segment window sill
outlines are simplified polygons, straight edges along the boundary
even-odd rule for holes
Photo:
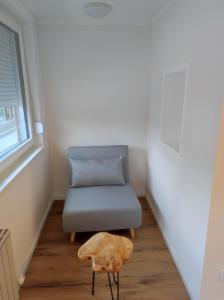
[[[31,161],[43,150],[44,146],[35,146],[37,147],[33,147],[29,150],[12,166],[5,172],[0,176],[0,192],[2,192],[10,183]]]

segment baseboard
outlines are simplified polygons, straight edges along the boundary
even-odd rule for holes
[[[168,238],[165,233],[161,225],[157,214],[152,202],[151,203],[152,194],[151,196],[150,192],[146,192],[146,194],[145,196],[150,207],[152,211],[158,225],[161,233],[168,249],[170,254],[171,254],[173,260],[178,271],[186,289],[188,293],[191,300],[193,300],[194,299],[191,293],[188,285],[186,281],[179,265],[174,255],[173,256],[173,251],[170,243]]]
[[[28,268],[33,255],[34,251],[36,247],[42,230],[45,222],[48,215],[53,202],[53,198],[52,197],[49,203],[45,213],[43,217],[38,230],[32,244],[28,253],[27,258],[24,263],[23,266],[22,272],[21,273],[18,277],[18,280],[19,284],[22,284],[25,278],[25,274]]]
[[[60,200],[65,200],[66,196],[66,194],[54,194],[53,196],[53,200],[57,200],[55,201]]]
[[[142,198],[145,197],[145,193],[136,193],[136,194],[138,198]]]

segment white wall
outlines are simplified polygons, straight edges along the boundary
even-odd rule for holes
[[[1,194],[0,199],[0,228],[9,228],[11,235],[17,276],[23,275],[26,270],[27,264],[34,247],[37,238],[51,199],[51,188],[49,180],[49,164],[47,151],[43,150],[10,184]]]
[[[19,276],[23,275],[33,250],[38,237],[39,231],[46,215],[47,210],[51,202],[52,197],[49,162],[49,158],[46,133],[43,138],[45,147],[14,179],[0,194],[0,228],[7,228],[10,230],[17,274]],[[32,44],[33,48],[31,52],[31,41],[35,43],[35,29],[32,25],[32,17],[18,1],[9,0],[4,2],[2,7],[0,0],[0,8],[1,12],[10,11],[13,17],[15,13],[21,21],[21,27],[25,26],[25,44],[28,56],[29,72],[29,76],[32,81],[31,88],[31,95],[35,112],[33,112],[33,120],[38,119],[44,122],[43,101],[41,94],[40,85],[38,75],[38,56],[35,50],[37,44]],[[27,40],[30,44],[28,48]]]
[[[63,198],[68,186],[67,167],[67,161],[66,156],[68,147],[74,145],[93,145],[126,144],[130,145],[130,172],[131,181],[138,194],[144,194],[146,178],[146,128],[148,88],[148,27],[138,27],[80,27],[61,25],[39,25],[38,27],[42,73],[45,86],[45,96],[47,103],[47,118],[48,122],[53,182],[53,189],[55,198]]]
[[[200,299],[200,291],[202,275],[212,186],[213,168],[217,138],[221,99],[224,94],[224,66],[223,62],[224,44],[223,30],[224,26],[224,2],[220,0],[180,0],[174,2],[160,19],[155,22],[152,27],[150,62],[150,97],[147,151],[148,149],[148,184],[155,201],[152,204],[164,235],[180,270],[192,298],[196,300]],[[182,154],[178,155],[161,142],[160,133],[160,120],[162,84],[162,73],[168,68],[177,66],[185,63],[189,64],[189,76],[187,98],[184,115],[184,125],[182,141]],[[213,300],[221,299],[214,294],[209,298],[201,298]]]

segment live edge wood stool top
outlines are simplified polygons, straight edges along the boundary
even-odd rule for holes
[[[95,235],[91,238],[82,246],[80,248],[78,252],[78,256],[81,260],[85,260],[92,259],[92,272],[93,270],[92,279],[92,296],[95,292],[95,272],[102,272],[107,273],[111,296],[113,300],[114,300],[113,290],[110,275],[112,273],[114,282],[117,288],[117,300],[121,299],[120,298],[119,293],[120,288],[119,272],[124,262],[128,260],[133,250],[133,244],[128,238],[120,236],[113,235],[105,232],[102,232]]]
[[[133,250],[133,244],[128,238],[120,236],[110,234],[106,232],[102,232],[96,234],[88,240],[85,244],[81,246],[78,252],[78,256],[81,260],[85,260],[92,259],[92,270],[95,272],[100,272],[115,273],[119,272],[124,262],[128,260]]]

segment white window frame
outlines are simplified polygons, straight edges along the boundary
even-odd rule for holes
[[[26,116],[27,125],[28,133],[28,138],[14,147],[2,156],[0,158],[0,172],[7,168],[10,164],[16,160],[21,156],[33,146],[34,146],[34,138],[32,126],[32,119],[31,108],[30,97],[27,72],[25,53],[25,49],[23,40],[23,36],[22,27],[10,16],[5,13],[0,11],[0,22],[7,26],[18,34],[20,51],[21,57],[21,65],[22,69],[24,86],[25,94]]]

